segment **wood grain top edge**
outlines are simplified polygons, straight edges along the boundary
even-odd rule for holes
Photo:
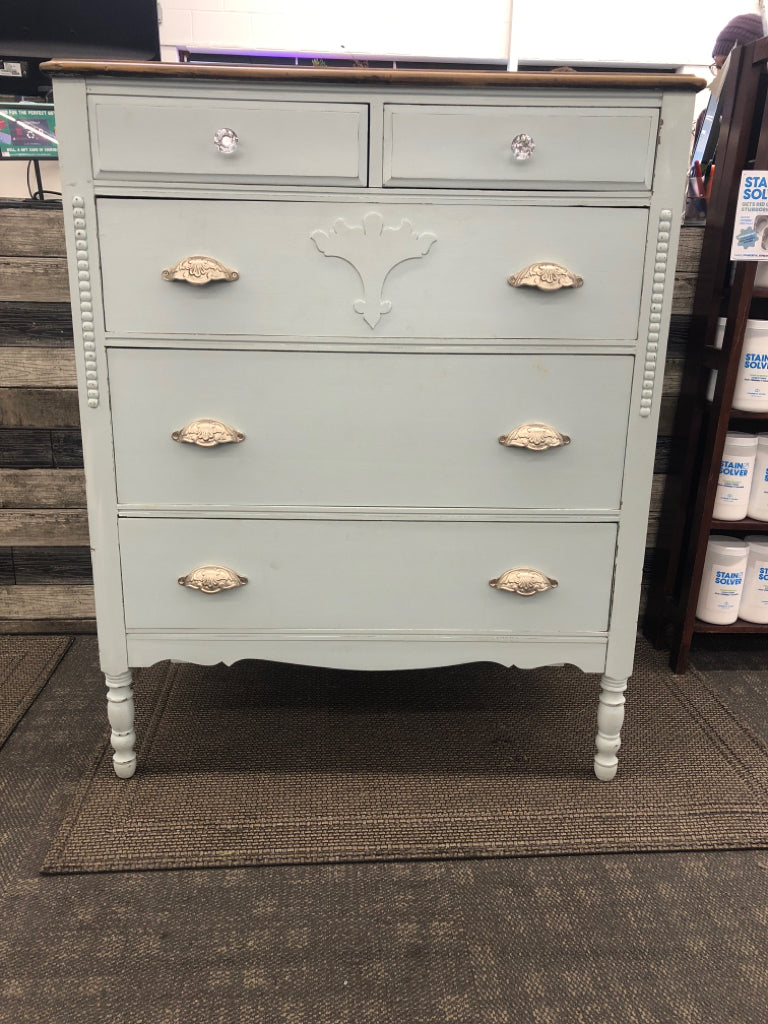
[[[191,64],[152,62],[52,60],[41,64],[41,70],[50,75],[94,75],[159,77],[163,78],[284,81],[349,82],[400,85],[423,84],[478,87],[513,87],[637,89],[654,89],[699,91],[708,85],[705,80],[694,75],[647,73],[557,71],[553,72],[525,72],[341,67],[285,67],[245,65]]]

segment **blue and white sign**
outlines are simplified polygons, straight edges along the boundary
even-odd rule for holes
[[[739,190],[738,203],[735,216],[731,252],[731,259],[742,261],[768,261],[768,171],[748,171],[742,172]]]

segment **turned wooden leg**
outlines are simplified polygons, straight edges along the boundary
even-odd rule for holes
[[[618,764],[617,753],[621,744],[620,733],[624,718],[625,692],[627,685],[627,679],[618,680],[603,676],[601,680],[601,690],[598,709],[598,730],[596,740],[597,753],[594,758],[594,772],[600,781],[611,781],[616,775]]]
[[[131,687],[132,679],[130,670],[116,675],[106,675],[108,716],[112,728],[111,741],[114,750],[113,763],[115,772],[120,778],[127,779],[133,776],[136,768],[133,691]]]

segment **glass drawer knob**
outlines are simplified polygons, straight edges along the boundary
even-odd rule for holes
[[[513,139],[511,143],[511,148],[514,158],[519,161],[524,161],[530,159],[535,149],[535,144],[533,138],[527,134],[518,134]]]
[[[217,130],[214,136],[214,143],[217,149],[223,154],[228,155],[232,153],[237,149],[239,142],[238,136],[232,129],[226,128]]]

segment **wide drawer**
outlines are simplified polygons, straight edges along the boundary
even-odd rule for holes
[[[202,335],[304,336],[310,338],[506,338],[616,340],[637,338],[647,218],[646,209],[474,203],[362,204],[342,201],[308,202],[102,199],[98,202],[106,326],[109,332],[191,336]],[[539,262],[558,263],[574,276],[575,287],[544,290],[524,284],[511,285],[508,278]],[[230,279],[197,284],[173,278],[187,272],[178,263],[192,256],[209,257],[223,264]]]
[[[110,349],[109,370],[119,501],[124,504],[175,505],[367,506],[619,509],[633,359],[629,356],[561,355],[534,356],[433,354]],[[547,423],[569,439],[565,445],[540,449],[501,445],[498,438],[530,423]],[[208,446],[216,428],[200,420],[218,420],[246,437]],[[195,440],[174,442],[171,435],[191,424]]]
[[[364,185],[367,179],[368,109],[365,104],[314,102],[238,101],[211,102],[168,98],[154,100],[97,95],[89,100],[94,174],[98,177],[122,178],[132,176],[155,179],[230,181],[240,179],[262,183],[306,183]],[[231,129],[237,137],[236,149],[222,154],[213,139],[219,129]]]
[[[658,121],[657,109],[576,108],[558,107],[405,105],[395,104],[385,106],[384,186],[459,187],[464,186],[509,189],[547,188],[614,189],[647,189],[651,187]],[[535,147],[527,159],[517,159],[512,152],[512,141],[519,136],[530,136]]]
[[[284,630],[452,630],[560,635],[600,632],[607,630],[616,538],[614,523],[571,524],[284,520],[193,520],[121,519],[120,544],[127,629]],[[493,588],[488,582],[518,567],[534,569],[557,583],[557,587],[527,596]],[[201,566],[224,567],[248,582],[213,594],[179,585],[179,581]]]

